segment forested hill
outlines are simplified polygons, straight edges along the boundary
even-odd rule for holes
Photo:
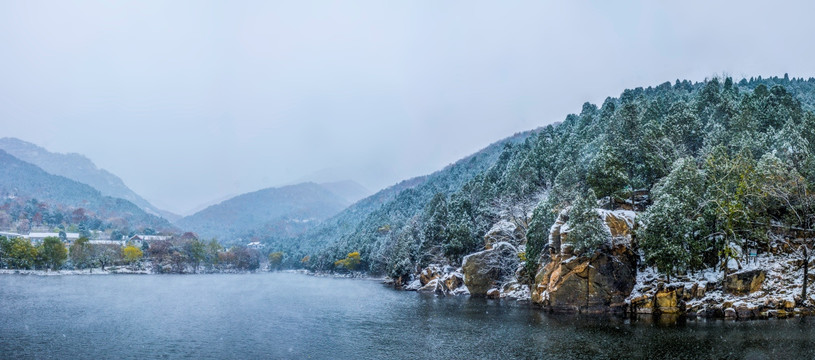
[[[271,233],[280,236],[296,236],[323,220],[337,213],[349,205],[349,201],[321,185],[313,183],[302,183],[294,185],[264,189],[240,195],[208,207],[192,215],[180,219],[176,224],[187,230],[195,231],[200,236],[207,238],[214,237],[227,244],[251,239]]]
[[[129,232],[147,228],[157,231],[172,230],[176,229],[163,218],[147,213],[130,201],[101,195],[99,191],[85,184],[60,176],[50,174],[36,166],[18,159],[0,149],[0,216],[0,227],[7,228],[13,226],[23,233],[31,226],[45,226],[53,228],[62,225],[74,225],[81,226],[88,230],[104,230],[113,228],[125,234]]]
[[[161,216],[171,221],[177,220],[180,216],[157,208],[126,186],[120,178],[103,169],[99,169],[91,160],[79,154],[73,153],[67,154],[53,153],[39,146],[16,138],[0,138],[0,148],[16,158],[35,165],[49,173],[65,177],[90,186],[100,191],[103,195],[128,200],[149,213]]]
[[[507,147],[519,146],[533,132],[522,132],[497,142],[476,153],[454,163],[435,173],[406,180],[394,185],[356,203],[302,236],[292,239],[288,238],[272,237],[266,239],[268,247],[274,251],[283,251],[290,266],[301,266],[303,257],[308,256],[312,259],[305,265],[321,267],[325,267],[334,262],[337,256],[344,257],[347,252],[362,250],[365,254],[381,253],[389,243],[385,239],[395,233],[421,212],[437,193],[450,194],[457,192],[477,175],[483,173],[501,159],[501,155]]]
[[[491,149],[486,161],[479,161],[479,156],[464,160],[392,195],[391,199],[363,213],[364,219],[346,218],[342,212],[334,222],[300,240],[300,249],[272,240],[269,248],[286,252],[292,266],[298,263],[315,269],[332,269],[335,261],[354,251],[360,252],[360,269],[397,276],[408,274],[431,261],[459,265],[462,256],[485,248],[484,235],[501,220],[512,224],[517,245],[526,245],[527,266],[534,272],[536,260],[548,241],[548,232],[558,213],[579,200],[610,208],[635,206],[646,225],[638,231],[644,257],[650,264],[673,264],[673,271],[711,266],[735,244],[761,245],[762,224],[785,222],[811,228],[809,213],[803,209],[782,205],[765,191],[756,190],[779,184],[790,194],[798,183],[808,189],[815,179],[815,163],[810,155],[815,145],[815,79],[784,78],[714,79],[703,82],[678,81],[651,87],[626,90],[617,98],[607,98],[601,106],[585,103],[580,113],[568,115],[560,124],[526,134]],[[588,243],[579,249],[586,251],[600,245]],[[586,242],[597,241],[598,237],[585,236]]]

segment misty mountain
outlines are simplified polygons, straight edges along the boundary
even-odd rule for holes
[[[352,204],[372,194],[371,192],[360,184],[351,180],[345,180],[343,181],[320,183],[319,185],[345,200],[347,203]]]
[[[337,184],[327,187],[313,183],[300,184],[274,188],[269,188],[237,196],[178,220],[176,224],[186,230],[194,231],[204,238],[217,238],[225,243],[236,242],[239,238],[245,240],[259,236],[295,236],[345,208],[349,203],[346,196],[351,196],[358,192],[353,184]],[[328,189],[330,188],[345,195],[341,196]]]
[[[133,203],[149,213],[160,216],[172,221],[180,218],[180,216],[164,210],[159,209],[127,187],[119,177],[103,169],[98,168],[91,160],[82,155],[75,153],[64,154],[51,152],[37,145],[15,138],[0,138],[0,149],[21,160],[35,165],[49,173],[65,177],[90,186],[100,191],[102,195],[124,199]]]
[[[120,230],[144,228],[149,228],[160,231],[174,229],[166,219],[146,212],[131,202],[123,199],[106,196],[90,186],[65,177],[51,174],[36,166],[16,158],[4,151],[0,150],[0,208],[0,218],[6,227],[22,219],[33,225],[55,226],[61,224],[78,224],[84,222],[91,224],[88,229],[97,229],[101,227],[114,227]]]
[[[425,207],[437,193],[451,194],[459,191],[474,178],[492,167],[499,161],[506,148],[518,146],[534,133],[533,131],[519,133],[494,143],[481,150],[429,175],[417,177],[403,181],[357,202],[333,217],[325,221],[297,238],[286,238],[271,236],[264,239],[272,250],[285,252],[289,257],[286,259],[297,266],[303,256],[308,255],[312,257],[311,263],[304,265],[319,268],[328,266],[351,251],[359,251],[366,254],[383,250],[374,248],[382,239],[387,238],[410,222],[412,218],[420,215]]]

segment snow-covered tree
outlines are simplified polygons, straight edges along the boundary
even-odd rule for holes
[[[603,245],[609,243],[611,239],[611,234],[608,228],[599,216],[596,208],[597,204],[597,199],[593,190],[588,190],[585,195],[579,197],[569,212],[569,220],[570,230],[568,234],[568,241],[573,245],[576,254],[584,254],[592,252],[598,249]]]
[[[623,156],[620,153],[621,150],[610,144],[604,144],[594,158],[590,163],[586,180],[589,186],[601,197],[608,197],[621,199],[625,196],[626,190],[631,191],[628,187],[630,183]]]
[[[638,230],[639,243],[647,264],[656,266],[660,272],[670,275],[690,269],[698,269],[703,267],[704,253],[713,247],[702,235],[702,210],[701,205],[705,181],[693,158],[687,157],[676,161],[671,172],[657,184],[652,192],[655,201],[641,217],[642,226]]]

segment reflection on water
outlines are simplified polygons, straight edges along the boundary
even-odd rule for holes
[[[633,319],[608,316],[552,315],[526,305],[462,297],[446,297],[391,290],[374,281],[322,278],[286,273],[273,274],[158,276],[78,276],[48,277],[0,275],[0,357],[5,358],[319,358],[405,358],[471,359],[522,358],[582,359],[587,358],[814,358],[815,326],[809,318],[741,322],[718,320],[655,319],[648,317]]]

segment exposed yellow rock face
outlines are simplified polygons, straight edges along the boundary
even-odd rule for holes
[[[608,212],[605,221],[609,228],[613,237],[630,237],[632,230],[628,219],[624,218],[613,212]]]
[[[464,276],[464,283],[468,290],[472,296],[486,296],[488,290],[499,287],[507,279],[512,277],[520,261],[518,255],[517,248],[506,242],[502,242],[494,245],[492,249],[486,250],[468,255],[464,257],[461,271]]]
[[[445,285],[447,290],[451,291],[457,289],[462,286],[464,282],[463,277],[459,274],[450,274],[452,275],[446,277],[443,281],[444,285]]]
[[[598,253],[590,257],[568,257],[557,255],[539,271],[536,277],[536,285],[532,292],[533,301],[554,311],[572,312],[602,312],[615,308],[623,308],[625,299],[633,288],[636,275],[635,265],[637,261],[632,251],[618,256],[610,254]]]
[[[631,304],[632,308],[636,310],[637,313],[644,314],[651,314],[655,312],[654,307],[654,302],[652,297],[646,294],[645,294],[632,299]]]
[[[431,281],[440,277],[441,273],[440,269],[434,265],[431,265],[421,271],[420,276],[420,281],[423,286],[426,285]]]
[[[627,245],[618,245],[610,249],[585,256],[573,256],[570,248],[567,243],[568,235],[565,218],[562,213],[552,228],[549,257],[535,276],[535,285],[531,290],[532,301],[554,311],[565,312],[600,312],[622,310],[625,305],[625,299],[631,292],[636,280],[636,267],[637,257]],[[626,237],[629,241],[623,243],[630,243],[632,221],[613,212],[604,212],[604,218],[614,237]]]
[[[728,275],[725,282],[725,290],[730,293],[740,295],[746,295],[760,290],[766,277],[766,271],[758,269],[755,270],[745,271]]]
[[[677,293],[676,289],[664,289],[657,292],[655,296],[656,304],[658,308],[660,313],[667,314],[675,314],[680,313],[679,302],[677,298]]]

